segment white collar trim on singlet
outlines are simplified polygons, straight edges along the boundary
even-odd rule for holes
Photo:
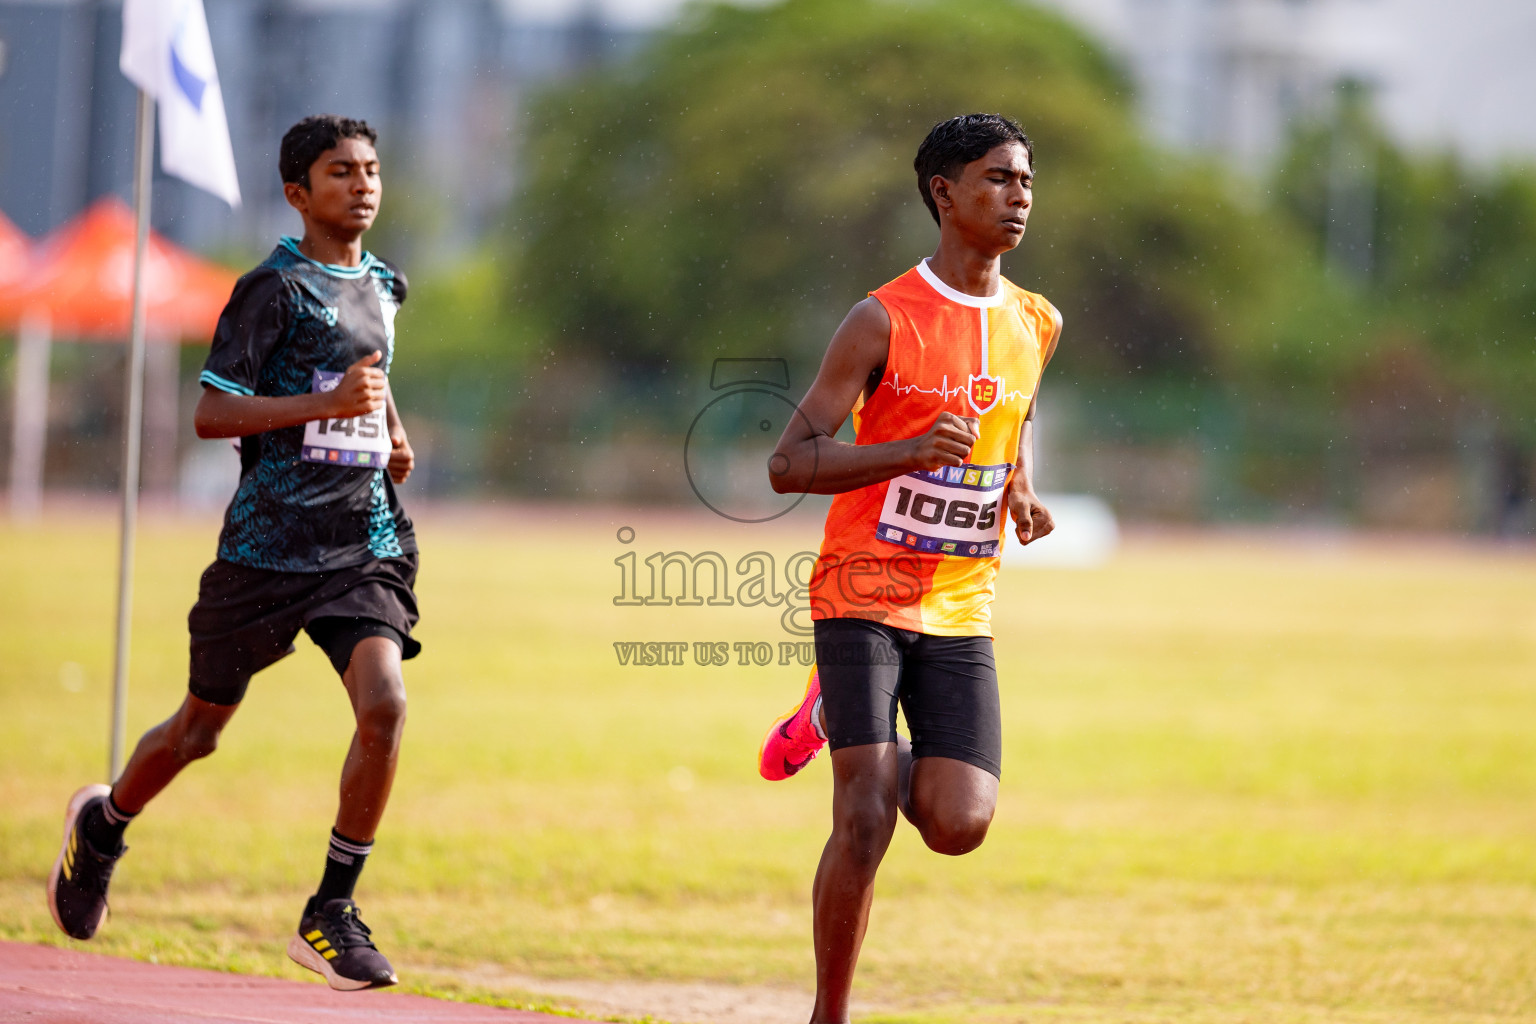
[[[922,278],[943,297],[957,303],[974,308],[988,308],[1001,305],[1005,298],[1005,291],[1000,278],[997,292],[990,296],[975,296],[958,291],[940,279],[929,267],[929,259],[925,258],[915,267]]]

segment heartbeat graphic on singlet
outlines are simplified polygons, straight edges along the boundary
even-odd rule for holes
[[[965,394],[969,385],[950,388],[947,383],[947,373],[943,376],[940,388],[934,389],[923,388],[915,384],[901,385],[899,371],[892,375],[892,380],[882,381],[880,385],[891,387],[898,397],[913,392],[936,395],[946,401],[953,397]],[[1004,394],[999,403],[1000,404],[1017,399],[1028,402],[1032,396],[1016,389]]]

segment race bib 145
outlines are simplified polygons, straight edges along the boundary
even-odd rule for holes
[[[997,557],[1006,510],[1003,506],[1004,490],[1013,464],[983,466],[965,465],[911,473],[891,480],[876,532],[879,539],[921,551],[964,557]]]
[[[361,416],[342,419],[321,419],[306,422],[302,453],[302,461],[354,467],[384,467],[392,450],[385,421],[385,411],[381,409]],[[344,373],[316,369],[314,373],[313,388],[314,392],[330,392],[338,386]]]

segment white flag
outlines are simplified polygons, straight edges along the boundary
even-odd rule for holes
[[[239,187],[222,96],[202,0],[125,0],[123,7],[123,42],[119,65],[124,75],[158,102],[162,169],[225,200],[232,208],[240,205]]]

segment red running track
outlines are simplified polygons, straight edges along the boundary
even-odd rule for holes
[[[386,990],[339,994],[322,985],[179,967],[161,966],[63,948],[0,942],[0,1022],[36,1024],[203,1024],[207,1022],[245,1022],[249,1024],[351,1024],[357,1022],[433,1024],[584,1024],[572,1018],[440,1000]]]

